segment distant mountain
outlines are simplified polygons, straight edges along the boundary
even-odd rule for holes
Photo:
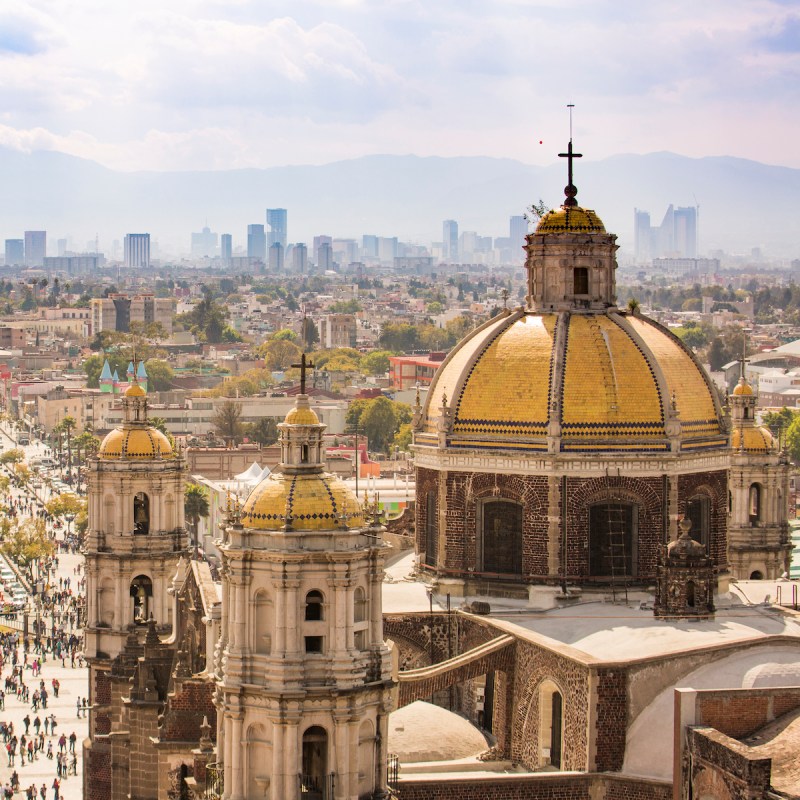
[[[51,239],[71,235],[79,247],[98,233],[104,248],[127,232],[150,232],[166,246],[188,251],[191,231],[200,230],[206,220],[213,231],[233,233],[234,246],[246,244],[246,224],[264,222],[266,207],[287,207],[290,241],[308,241],[317,233],[352,239],[369,233],[425,243],[441,238],[441,221],[450,218],[458,220],[461,230],[474,230],[482,235],[507,236],[509,218],[540,198],[553,207],[561,203],[566,170],[563,162],[539,168],[508,159],[457,157],[371,156],[317,166],[289,166],[264,169],[194,172],[118,172],[92,162],[54,152],[21,153],[0,148],[0,238],[19,238],[25,229],[46,228]],[[800,170],[726,157],[689,158],[669,153],[621,155],[598,161],[583,158],[575,167],[580,203],[598,211],[608,229],[618,234],[622,250],[633,250],[633,207],[650,211],[653,225],[659,223],[669,203],[681,206],[700,204],[701,248],[745,252],[759,246],[769,255],[800,257]]]

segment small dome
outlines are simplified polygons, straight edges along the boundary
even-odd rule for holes
[[[604,224],[595,211],[577,206],[561,206],[546,213],[540,220],[535,230],[535,236],[548,233],[575,232],[606,233]]]
[[[156,428],[148,426],[146,427],[116,428],[106,435],[99,449],[98,457],[108,459],[132,459],[137,460],[168,459],[174,457],[174,452],[168,438]]]
[[[245,501],[241,519],[244,526],[262,530],[279,530],[288,524],[295,530],[328,530],[343,527],[352,528],[364,525],[363,513],[359,501],[350,489],[337,477],[327,473],[296,474],[273,473],[256,486]]]
[[[733,391],[733,394],[737,396],[749,396],[753,395],[753,390],[749,383],[746,382],[744,378],[740,378],[739,382]]]
[[[126,390],[124,394],[125,397],[145,397],[146,393],[138,382],[133,382]]]
[[[766,428],[760,427],[748,427],[742,428],[734,427],[731,434],[731,448],[735,451],[742,449],[747,452],[754,453],[766,453],[770,452],[774,449],[775,443],[773,436]],[[742,436],[744,444],[742,445]]]
[[[320,425],[318,416],[311,408],[299,406],[296,406],[289,411],[284,420],[286,424],[305,425]]]

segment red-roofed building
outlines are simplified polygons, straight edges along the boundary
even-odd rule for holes
[[[445,352],[433,352],[426,354],[390,357],[390,371],[393,389],[402,390],[413,388],[418,383],[423,386],[429,385],[437,370],[447,356]]]

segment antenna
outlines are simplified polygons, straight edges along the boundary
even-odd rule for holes
[[[566,105],[569,110],[569,138],[572,142],[573,134],[573,109],[576,105],[571,103]]]

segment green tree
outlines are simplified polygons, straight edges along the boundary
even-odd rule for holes
[[[330,313],[341,314],[354,314],[362,311],[362,307],[357,299],[351,299],[349,300],[343,300],[335,302],[330,306],[328,310]]]
[[[273,418],[269,417],[263,417],[254,422],[245,426],[244,431],[245,435],[251,440],[263,446],[268,446],[278,442],[278,431],[277,424]]]
[[[779,437],[791,426],[797,416],[797,412],[784,406],[779,412],[768,412],[763,415],[762,420],[763,424],[775,435]]]
[[[797,463],[800,462],[800,414],[796,414],[793,420],[786,430],[786,448],[793,462]]]
[[[25,452],[20,448],[14,448],[0,454],[0,463],[5,464],[14,464],[22,462],[25,460]]]
[[[151,359],[145,362],[145,367],[148,377],[148,391],[167,391],[173,388],[174,372],[172,368],[166,361],[159,359]]]
[[[87,508],[87,501],[70,492],[66,492],[53,497],[47,502],[45,507],[48,513],[53,516],[62,518],[69,514],[76,516]]]
[[[67,465],[71,469],[72,463],[72,432],[77,425],[77,421],[70,415],[66,415],[52,430],[58,437],[60,441],[62,435],[66,440],[68,455]]]
[[[381,332],[379,339],[379,344],[382,349],[391,350],[397,352],[408,352],[420,348],[420,338],[417,326],[412,325],[405,323],[388,323],[383,326]]]
[[[243,433],[243,425],[241,421],[242,408],[240,404],[232,400],[229,400],[222,403],[217,409],[213,419],[212,423],[217,432],[225,441],[227,446],[233,446],[241,441]]]
[[[292,364],[297,362],[302,354],[301,348],[293,342],[285,339],[273,339],[263,344],[256,350],[257,354],[265,360],[267,369],[271,371],[282,371],[288,369]]]
[[[48,537],[44,519],[38,518],[26,518],[15,524],[5,520],[10,524],[2,526],[2,544],[0,548],[3,553],[24,569],[37,559],[47,558],[54,554],[55,550],[53,542]]]
[[[84,431],[74,438],[73,443],[76,449],[77,462],[82,464],[81,452],[85,457],[94,453],[99,449],[100,443],[98,438],[88,431]]]
[[[299,338],[297,333],[288,328],[284,328],[275,332],[271,335],[270,339],[274,341],[281,341],[285,340],[293,342],[297,342]]]
[[[188,483],[185,488],[184,503],[184,508],[185,516],[192,527],[194,558],[198,558],[198,533],[199,523],[201,518],[208,518],[210,510],[208,492],[207,488],[202,485],[194,483]]]
[[[410,423],[402,424],[394,437],[393,445],[403,451],[408,451],[412,441],[412,427]]]
[[[376,350],[362,357],[360,365],[361,371],[366,374],[373,375],[384,375],[389,369],[390,364],[389,359],[392,354],[390,351],[382,350]]]

